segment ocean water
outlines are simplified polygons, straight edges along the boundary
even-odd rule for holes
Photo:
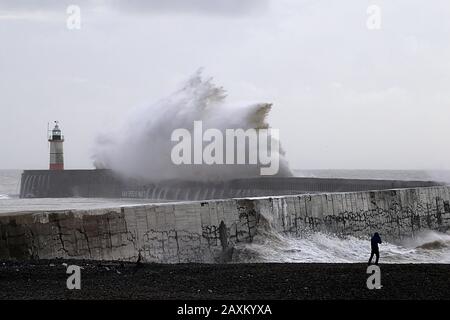
[[[294,169],[293,171],[295,176],[325,178],[336,178],[359,179],[375,179],[390,180],[421,181],[437,181],[450,183],[450,170],[370,170],[306,170]]]
[[[20,190],[20,179],[22,171],[18,170],[0,170],[0,200],[14,197],[18,197]]]
[[[239,244],[236,248],[233,260],[237,262],[317,262],[332,263],[336,262],[347,263],[367,261],[370,250],[370,240],[352,237],[341,238],[331,234],[314,233],[302,238],[289,237],[270,231],[266,233],[258,235],[251,244]],[[103,208],[151,203],[151,200],[139,199],[68,198],[56,199],[19,199],[20,179],[21,171],[15,170],[0,170],[0,214],[9,212],[20,211],[62,209],[84,209]],[[380,262],[385,263],[450,263],[450,234],[431,231],[425,231],[410,238],[394,243],[384,243],[380,245]],[[297,176],[336,178],[420,180],[429,180],[450,181],[450,175],[448,171],[392,171],[370,170],[293,170]]]

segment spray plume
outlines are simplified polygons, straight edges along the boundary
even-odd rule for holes
[[[194,121],[202,121],[204,130],[208,128],[215,128],[223,132],[227,129],[268,129],[267,116],[271,109],[271,103],[240,104],[236,105],[228,104],[226,100],[226,93],[224,89],[215,85],[211,78],[204,79],[200,69],[178,90],[171,95],[150,106],[137,109],[126,119],[119,130],[109,132],[105,132],[98,136],[95,147],[94,164],[96,168],[109,168],[127,177],[141,178],[153,181],[158,181],[170,179],[195,180],[223,180],[259,176],[259,165],[241,164],[208,164],[192,165],[185,164],[175,165],[171,160],[171,151],[175,143],[171,139],[171,134],[175,129],[184,128],[192,133]],[[280,164],[278,176],[292,176],[287,162],[284,157],[284,152],[280,147],[279,154]],[[258,150],[249,150],[250,153]]]

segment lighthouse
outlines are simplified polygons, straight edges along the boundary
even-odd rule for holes
[[[51,132],[48,140],[50,144],[50,159],[49,170],[64,170],[64,164],[63,147],[64,137],[62,134],[57,121],[55,121],[55,126]]]

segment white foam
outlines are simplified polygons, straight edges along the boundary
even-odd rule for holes
[[[204,79],[200,70],[184,84],[181,89],[164,99],[152,105],[134,110],[124,121],[122,128],[110,132],[106,132],[99,136],[95,148],[94,160],[96,167],[109,168],[121,173],[126,176],[155,180],[174,179],[199,180],[227,179],[260,176],[259,165],[227,165],[221,164],[205,165],[174,165],[171,160],[171,150],[176,143],[171,141],[171,134],[176,129],[184,128],[192,132],[194,121],[203,121],[203,130],[214,128],[223,132],[227,129],[259,129],[268,127],[267,116],[271,108],[271,103],[240,103],[235,105],[227,102],[225,90],[221,87],[216,86],[211,79]],[[281,149],[280,154],[280,175],[292,175]],[[257,152],[256,149],[249,152]]]
[[[352,236],[344,238],[322,233],[314,233],[302,238],[287,237],[279,234],[263,235],[256,237],[254,242],[249,244],[238,244],[235,258],[237,262],[304,262],[327,263],[366,263],[370,255],[370,239],[360,239]],[[384,243],[380,245],[380,263],[450,263],[450,235],[432,231],[428,231],[417,235],[413,238],[405,240],[400,243]],[[441,241],[439,246],[434,245],[435,241]],[[425,245],[431,243],[431,246]]]

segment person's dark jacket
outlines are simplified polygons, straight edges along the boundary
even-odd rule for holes
[[[382,243],[381,239],[378,233],[375,233],[373,237],[371,239],[371,247],[373,251],[377,251],[379,250],[378,245]]]

